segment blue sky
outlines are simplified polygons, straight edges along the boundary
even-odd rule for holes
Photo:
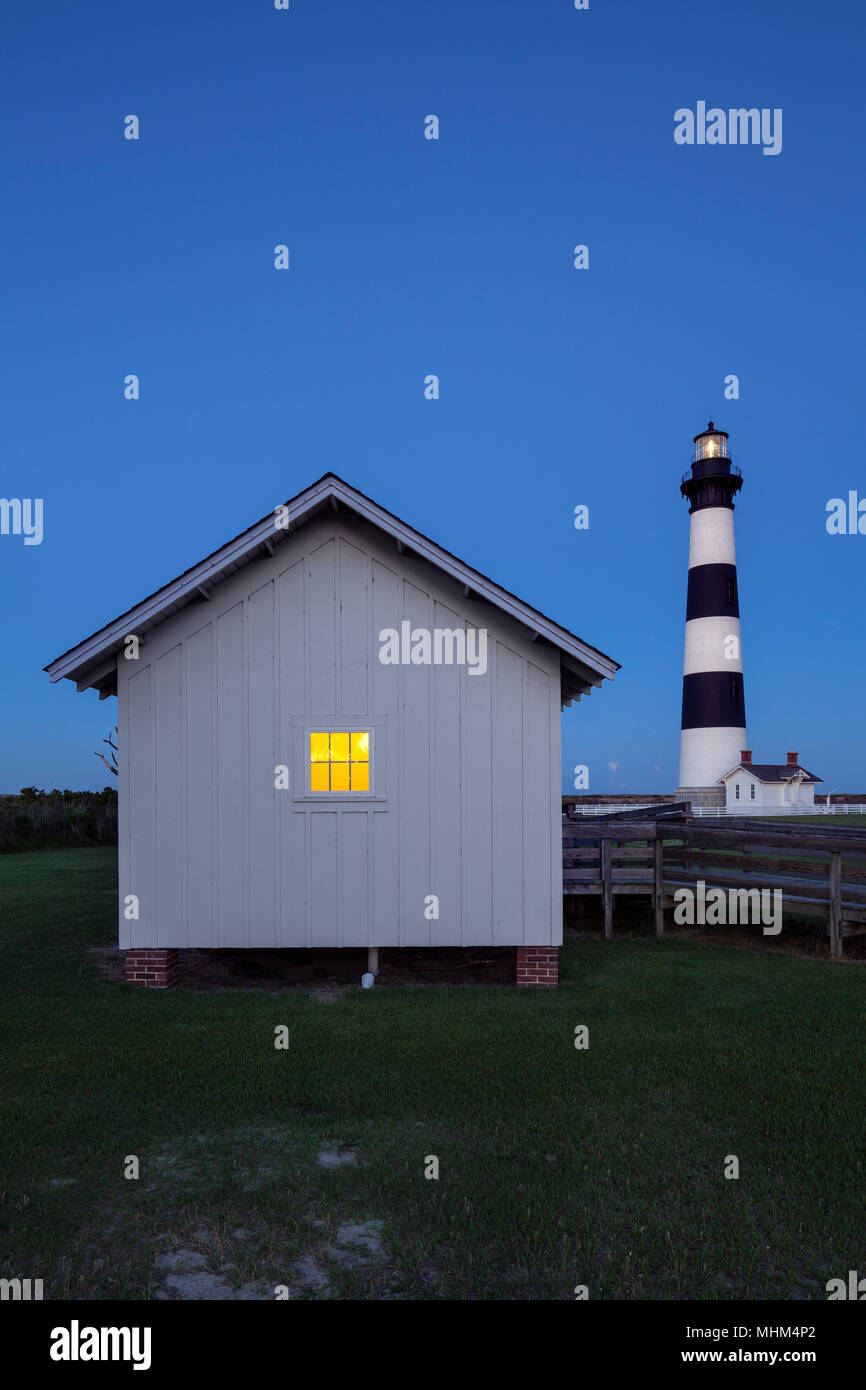
[[[0,788],[103,786],[108,776],[93,754],[114,722],[115,702],[49,682],[41,667],[330,469],[623,664],[618,677],[564,715],[564,770],[587,763],[592,791],[671,791],[676,782],[689,513],[678,489],[695,434],[713,417],[746,479],[736,518],[749,741],[757,761],[779,761],[790,748],[832,788],[866,792],[864,586],[866,536],[828,536],[827,499],[866,489],[863,445],[864,12],[852,4],[592,0],[586,12],[566,0],[415,3],[293,0],[287,13],[265,0],[61,4],[53,0],[6,14],[0,103],[3,123],[3,497],[44,498],[43,544],[0,535]],[[783,109],[783,150],[675,145],[674,111],[697,104]],[[126,374],[140,376],[141,399],[124,400]],[[289,245],[291,270],[274,270],[274,248]],[[574,245],[590,247],[589,270],[573,269]],[[122,138],[126,115],[139,115],[141,139]],[[439,116],[440,140],[423,139],[425,115]],[[576,504],[590,506],[589,530],[573,529]],[[440,376],[440,400],[424,400],[427,374]],[[739,376],[740,399],[724,400],[724,378]]]

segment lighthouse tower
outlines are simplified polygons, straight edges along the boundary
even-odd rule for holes
[[[724,790],[717,781],[740,761],[741,753],[747,746],[733,516],[735,495],[742,486],[741,469],[733,467],[728,450],[728,435],[710,421],[706,430],[694,437],[695,450],[690,472],[683,475],[681,492],[690,502],[690,539],[683,684],[679,791],[695,805],[724,805]]]

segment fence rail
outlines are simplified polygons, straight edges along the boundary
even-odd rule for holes
[[[811,805],[774,807],[745,804],[732,807],[706,807],[692,806],[691,814],[696,818],[758,817],[809,816],[866,815],[866,804],[833,803],[829,807],[822,803]],[[619,813],[626,809],[630,811],[644,810],[656,811],[666,803],[650,802],[624,805],[620,803],[597,804],[584,806],[571,802],[569,808],[569,813],[574,816],[595,817]]]
[[[584,806],[571,802],[569,808],[570,813],[576,816],[591,816],[595,817],[620,813],[626,810],[631,811],[656,811],[668,804],[663,802],[652,802],[631,804],[618,803],[596,804]]]
[[[833,803],[828,808],[825,804],[786,806],[765,806],[738,805],[734,807],[692,807],[692,815],[698,818],[716,818],[752,816],[763,817],[814,815],[831,816],[853,814],[866,815],[866,804]]]
[[[656,935],[663,935],[665,910],[673,907],[676,889],[715,888],[746,894],[751,907],[754,892],[781,890],[782,911],[825,916],[832,958],[842,958],[843,938],[866,932],[866,833],[857,827],[801,826],[782,824],[697,825],[685,821],[657,820],[584,823],[567,816],[563,818],[563,895],[567,899],[588,895],[602,896],[605,938],[612,938],[614,899],[619,894],[645,894],[653,898]]]

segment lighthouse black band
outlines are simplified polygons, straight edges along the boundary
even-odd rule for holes
[[[742,674],[737,672],[712,671],[684,675],[681,729],[717,727],[745,727],[745,709]]]
[[[736,566],[732,564],[714,563],[692,567],[688,573],[687,607],[686,620],[710,617],[739,617]]]

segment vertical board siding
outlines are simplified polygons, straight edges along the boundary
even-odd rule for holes
[[[551,818],[550,776],[551,760],[551,743],[550,716],[552,682],[550,676],[531,661],[526,661],[524,712],[524,863],[523,867],[524,921],[534,929],[536,944],[554,943],[552,935],[556,893],[550,877],[550,843],[558,823]],[[558,849],[555,863],[561,879],[561,853]],[[546,931],[548,935],[542,941],[539,936]],[[552,695],[558,701],[558,689]],[[558,770],[559,754],[557,750],[556,757]]]
[[[562,940],[557,910],[561,849],[555,812],[560,792],[559,654],[531,642],[525,629],[473,599],[417,557],[402,556],[374,529],[332,517],[313,521],[269,556],[241,569],[213,590],[208,604],[181,610],[148,635],[147,666],[133,672],[120,668],[119,719],[123,727],[121,894],[139,894],[140,921],[121,924],[121,944],[173,946],[428,946],[545,944]],[[369,725],[374,735],[372,799],[309,799],[305,774],[308,730],[320,721],[333,728]],[[473,676],[466,665],[381,664],[379,633],[406,620],[414,630],[488,628],[487,671]],[[288,768],[289,789],[275,789],[276,766]],[[424,912],[429,894],[439,898],[438,920]]]
[[[462,828],[459,790],[461,778],[461,683],[466,678],[462,667],[444,664],[432,670],[433,703],[432,708],[432,762],[430,782],[431,812],[431,873],[429,893],[438,896],[439,918],[429,920],[429,945],[434,946],[456,946],[462,944],[461,886]],[[465,627],[463,617],[437,600],[433,609],[434,627],[453,630]]]
[[[372,817],[371,912],[369,945],[397,944],[400,938],[400,867],[398,853],[398,829],[403,810],[400,800],[400,781],[395,767],[388,766],[389,810],[373,811]],[[397,756],[397,700],[399,668],[383,665],[379,660],[379,633],[386,628],[399,628],[401,609],[401,583],[395,570],[374,557],[370,572],[371,591],[370,608],[372,617],[370,674],[371,710],[388,713],[391,723],[384,740],[386,747],[378,749],[377,757],[392,760]]]
[[[126,699],[128,714],[127,761],[129,773],[126,790],[128,800],[126,817],[129,829],[128,878],[120,883],[121,915],[121,943],[157,945],[157,922],[154,897],[155,875],[155,790],[153,757],[152,672],[149,664],[129,677],[126,688]],[[130,920],[125,917],[124,900],[131,894],[138,898],[138,919]]]
[[[277,852],[276,797],[282,794],[275,790],[275,702],[274,679],[275,650],[274,585],[271,581],[250,596],[248,603],[248,776],[249,908],[249,945],[259,947],[278,946],[276,927],[276,856]]]
[[[311,944],[322,947],[339,947],[338,912],[339,863],[337,831],[339,812],[318,810],[309,815],[309,839],[308,884],[313,927]]]
[[[217,624],[217,825],[217,938],[213,945],[220,947],[248,945],[246,926],[246,857],[245,853],[247,822],[245,798],[244,675],[244,604],[238,603],[219,617]]]
[[[563,904],[562,893],[563,865],[561,839],[562,787],[562,747],[561,692],[560,679],[550,680],[550,699],[548,725],[550,745],[550,774],[548,785],[550,824],[549,846],[550,860],[550,871],[548,880],[551,886],[552,903],[551,908],[550,937],[546,938],[540,933],[533,938],[539,945],[549,940],[554,944],[561,944],[563,939]],[[534,924],[530,923],[530,928],[535,931]]]
[[[183,716],[182,647],[178,645],[154,662],[155,680],[155,833],[157,946],[185,940],[185,924],[183,920],[184,888],[183,800],[185,795],[184,778],[185,760],[182,735]]]
[[[495,833],[493,837],[493,937],[496,946],[521,944],[523,940],[524,912],[524,826],[525,820],[523,722],[523,660],[502,642],[496,642],[494,650],[494,721],[493,798]],[[471,677],[480,682],[483,678]]]
[[[341,855],[340,900],[340,945],[346,947],[363,947],[368,945],[369,899],[369,857],[368,840],[370,815],[366,812],[342,811],[338,818]]]
[[[430,783],[429,726],[430,666],[409,664],[384,667],[400,688],[397,780],[401,810],[398,823],[400,878],[400,945],[417,947],[429,945],[429,923],[424,916],[424,898],[429,893]],[[414,628],[430,628],[431,605],[427,594],[408,581],[403,581],[402,618],[409,621]]]
[[[216,825],[214,758],[214,708],[213,625],[209,624],[190,636],[186,644],[187,736],[187,800],[186,811],[187,833],[187,946],[203,948],[212,947],[215,941],[214,902],[215,835]]]
[[[276,637],[278,654],[277,671],[279,755],[274,761],[289,768],[290,776],[294,776],[293,757],[294,715],[307,709],[305,594],[306,556],[302,554],[291,566],[280,573],[277,579]],[[306,841],[307,817],[295,811],[292,798],[297,789],[290,786],[289,791],[277,793],[277,829],[279,888],[276,939],[280,946],[309,945],[309,905],[306,883],[307,848]]]
[[[129,785],[130,770],[129,765],[129,687],[126,681],[118,678],[117,694],[118,794],[118,926],[119,944],[122,950],[130,945],[130,933],[124,914],[124,900],[130,875],[130,838],[129,815],[130,806]]]
[[[465,667],[462,672],[463,718],[461,730],[461,818],[464,830],[461,870],[461,893],[463,906],[464,944],[493,945],[493,792],[492,779],[494,760],[491,689],[492,681],[491,651],[488,639],[488,673],[484,676],[469,676]]]

